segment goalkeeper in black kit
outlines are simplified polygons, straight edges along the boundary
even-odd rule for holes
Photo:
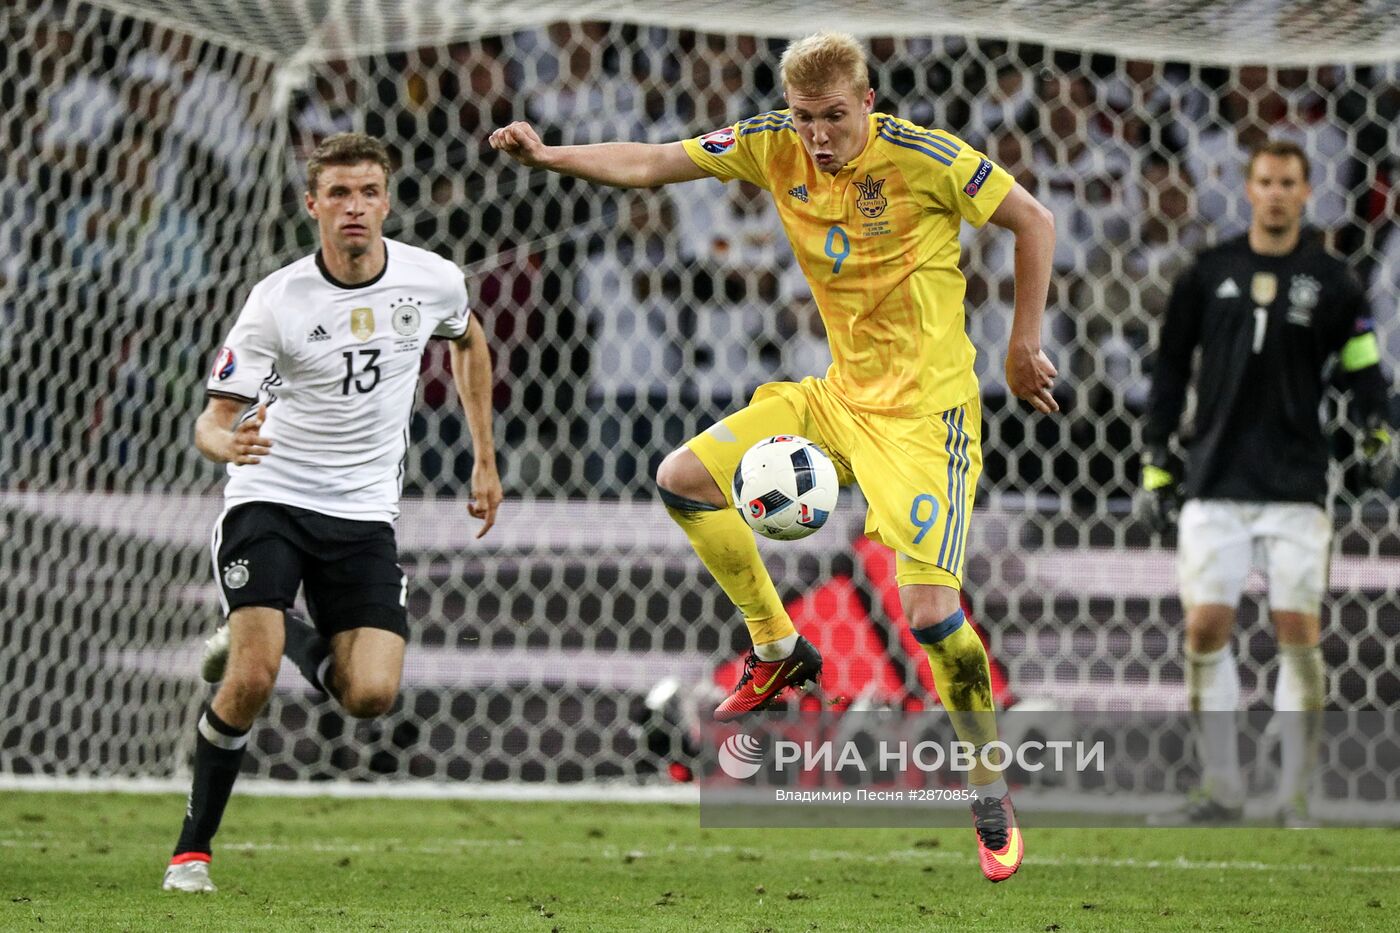
[[[1186,618],[1186,675],[1189,706],[1195,718],[1204,783],[1180,810],[1153,819],[1160,825],[1209,825],[1241,820],[1245,794],[1238,761],[1235,715],[1240,703],[1240,681],[1231,643],[1236,611],[1251,566],[1260,565],[1268,581],[1268,604],[1278,643],[1280,665],[1273,704],[1282,716],[1282,769],[1274,814],[1285,825],[1308,825],[1307,802],[1327,688],[1320,643],[1320,609],[1327,582],[1332,523],[1324,509],[1328,447],[1320,421],[1325,369],[1334,357],[1365,432],[1359,447],[1372,477],[1382,477],[1389,463],[1388,392],[1366,296],[1343,262],[1329,254],[1302,222],[1309,193],[1309,158],[1293,143],[1272,140],[1252,152],[1245,177],[1252,221],[1246,234],[1202,253],[1175,284],[1161,332],[1145,429],[1141,500],[1160,531],[1171,521],[1180,502],[1177,575]],[[1197,408],[1183,475],[1167,453],[1171,436],[1177,431],[1198,347]]]

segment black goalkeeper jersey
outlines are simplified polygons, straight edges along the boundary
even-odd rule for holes
[[[1245,235],[1203,252],[1175,283],[1161,331],[1144,436],[1148,451],[1162,451],[1177,428],[1184,404],[1195,350],[1201,348],[1195,421],[1187,440],[1188,457],[1184,491],[1187,498],[1321,503],[1325,499],[1328,447],[1320,424],[1324,368],[1328,358],[1354,337],[1372,331],[1372,321],[1365,294],[1345,265],[1323,249],[1307,230],[1297,247],[1285,256],[1254,254]],[[1385,388],[1378,366],[1373,364],[1349,376],[1359,408],[1379,412],[1385,404]]]

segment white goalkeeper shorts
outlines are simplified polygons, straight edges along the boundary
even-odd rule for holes
[[[1252,567],[1258,566],[1266,578],[1268,603],[1270,609],[1319,615],[1327,584],[1332,531],[1331,522],[1322,507],[1306,503],[1269,503],[1216,500],[1189,500],[1180,512],[1178,542],[1178,574],[1182,601],[1186,608],[1209,603],[1237,607]]]

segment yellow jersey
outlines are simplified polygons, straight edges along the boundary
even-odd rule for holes
[[[821,172],[807,154],[786,109],[760,115],[683,143],[698,168],[721,180],[744,179],[769,190],[826,326],[833,362],[825,378],[856,409],[892,416],[927,416],[957,407],[978,394],[973,347],[966,335],[964,314],[965,280],[959,269],[959,229],[962,219],[981,227],[1013,186],[1011,175],[963,142],[942,130],[929,130],[888,114],[871,113],[866,147],[834,176]]]

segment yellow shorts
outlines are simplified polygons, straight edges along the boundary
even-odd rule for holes
[[[740,459],[753,444],[775,434],[797,434],[814,442],[834,461],[842,484],[858,482],[868,502],[865,535],[894,549],[898,555],[896,575],[899,584],[926,583],[961,588],[970,515],[982,463],[980,447],[981,403],[976,397],[958,407],[930,417],[893,417],[862,412],[850,407],[821,379],[810,377],[799,383],[769,383],[758,388],[749,404],[687,442],[733,506],[732,481]]]

